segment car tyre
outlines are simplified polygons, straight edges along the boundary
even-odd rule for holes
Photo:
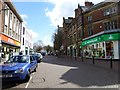
[[[36,65],[36,69],[35,67],[34,72],[38,71],[37,70],[36,71],[37,67]]]
[[[26,76],[25,81],[26,82],[28,82],[30,78],[30,73],[29,70]]]

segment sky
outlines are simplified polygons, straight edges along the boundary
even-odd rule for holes
[[[52,37],[54,33],[55,33],[57,29],[57,25],[62,26],[63,21],[63,17],[67,18],[68,17],[74,17],[74,10],[78,7],[78,3],[82,6],[84,6],[84,2],[89,0],[13,0],[12,0],[13,4],[18,12],[19,13],[26,24],[28,28],[32,32],[33,40],[34,43],[38,41],[39,40],[41,40],[42,41],[44,45],[48,45],[53,46]],[[93,2],[95,4],[99,3],[100,2],[105,0],[90,0],[88,1]]]

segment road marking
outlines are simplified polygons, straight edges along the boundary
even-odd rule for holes
[[[26,85],[25,88],[29,88],[28,87],[30,83],[29,82],[31,81],[32,77],[32,75],[29,81]]]

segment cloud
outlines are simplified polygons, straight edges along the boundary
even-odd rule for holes
[[[53,46],[53,43],[51,41],[51,37],[47,36],[45,36],[42,41],[43,41],[45,46],[49,45],[52,46]]]
[[[30,18],[28,16],[24,14],[20,14],[21,18],[22,18],[24,23],[25,23],[26,26],[27,24],[27,23],[25,19],[26,19]]]
[[[27,15],[23,14],[19,15],[24,19],[27,19],[29,17]]]
[[[74,17],[74,10],[77,8],[78,4],[78,3],[83,6],[85,1],[86,0],[58,0],[60,1],[56,0],[48,0],[48,3],[50,3],[54,5],[54,8],[51,10],[49,10],[48,6],[45,10],[47,18],[48,16],[51,22],[51,25],[56,27],[58,25],[62,26],[63,18],[63,17],[67,17],[66,18],[70,16],[70,17]],[[95,3],[95,4],[100,2],[104,0],[99,0],[99,2],[96,0],[97,1],[93,0],[89,0],[94,3]]]
[[[49,0],[11,0],[14,2],[47,2]],[[4,0],[6,1],[8,0]]]
[[[34,39],[38,38],[39,34],[36,32],[30,29],[31,30],[29,30],[32,35],[33,40]]]

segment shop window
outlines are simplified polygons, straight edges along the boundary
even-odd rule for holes
[[[98,44],[96,44],[96,48],[98,48]]]
[[[102,43],[102,44],[104,48],[104,43]]]

